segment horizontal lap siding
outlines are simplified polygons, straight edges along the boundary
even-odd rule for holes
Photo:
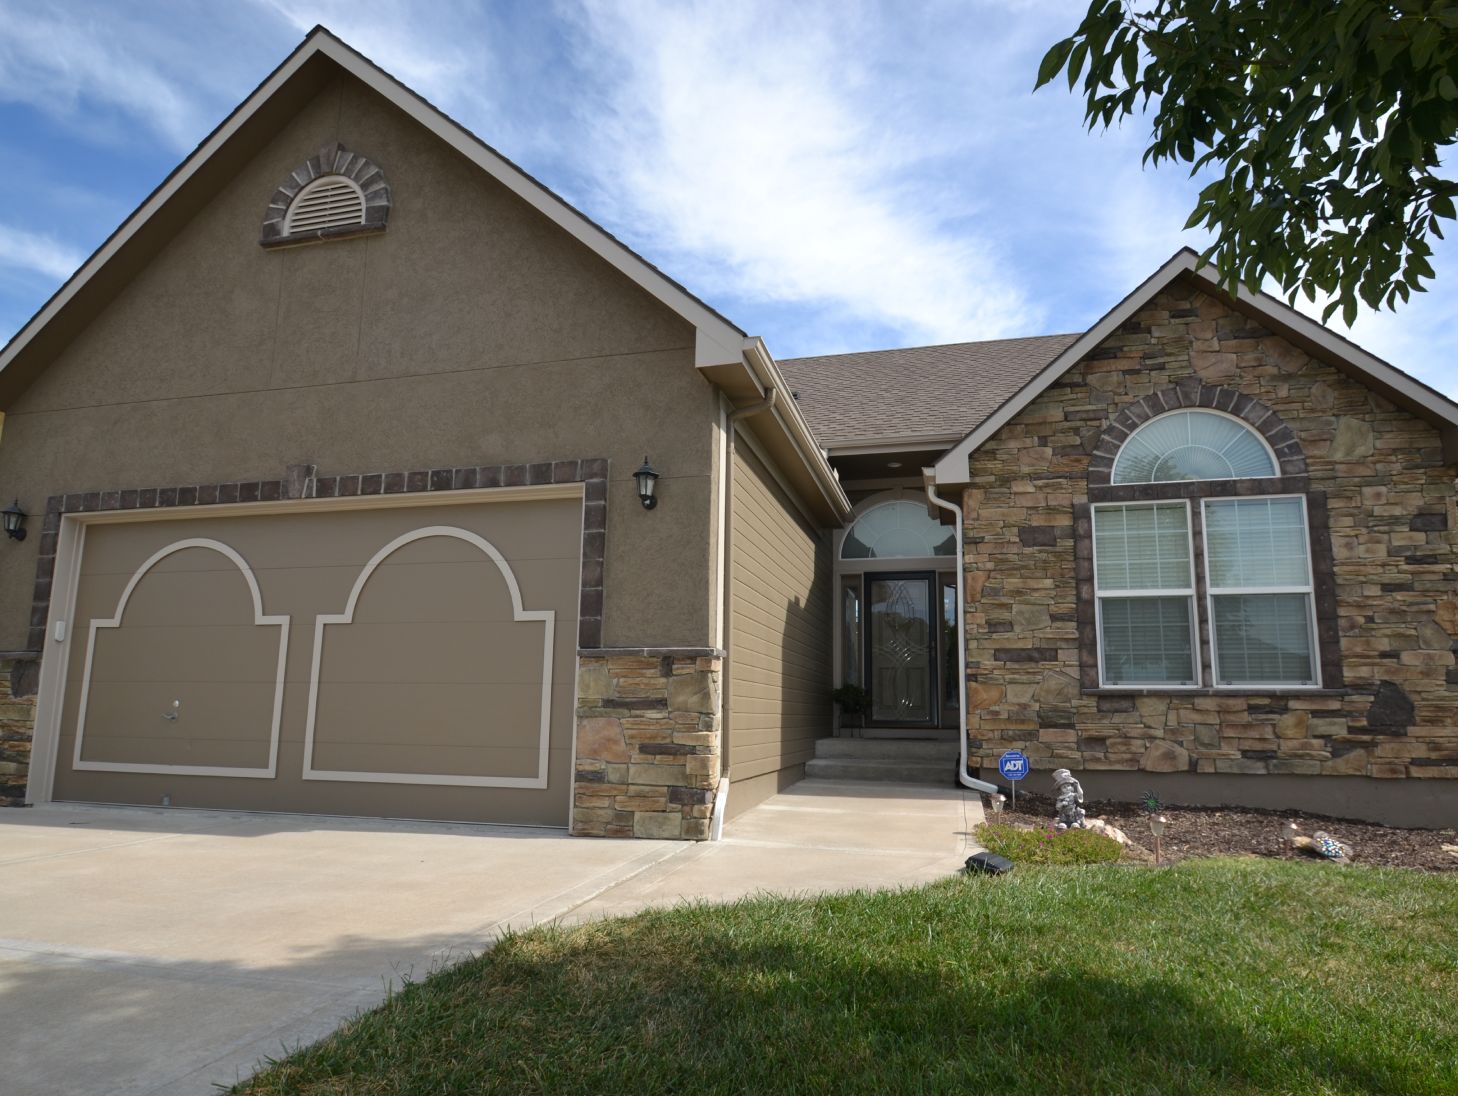
[[[815,739],[829,731],[831,675],[831,587],[828,537],[807,524],[758,458],[741,443],[735,453],[731,526],[731,591],[729,764],[732,783],[754,782],[742,795],[730,797],[730,813],[736,813],[803,773],[803,763],[813,756]]]

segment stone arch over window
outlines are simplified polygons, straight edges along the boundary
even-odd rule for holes
[[[1146,424],[1166,413],[1183,410],[1209,410],[1225,414],[1249,427],[1270,449],[1277,463],[1276,477],[1305,477],[1308,472],[1307,462],[1296,435],[1275,411],[1261,401],[1230,388],[1206,385],[1193,378],[1186,382],[1158,390],[1126,406],[1112,417],[1093,448],[1088,469],[1088,481],[1091,488],[1111,486],[1116,461],[1126,442]]]
[[[291,172],[270,198],[259,241],[263,247],[281,247],[321,240],[356,236],[381,232],[386,228],[392,205],[391,191],[382,169],[370,159],[335,143],[324,147]],[[300,201],[318,203],[331,195],[337,198],[334,216],[322,215],[300,218],[295,205]],[[291,227],[291,210],[300,225]]]

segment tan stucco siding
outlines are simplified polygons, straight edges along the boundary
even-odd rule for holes
[[[830,728],[831,624],[829,536],[811,528],[742,437],[736,447],[732,477],[730,544],[731,629],[729,639],[730,712],[729,716],[730,814],[739,812],[803,774],[803,764],[813,756],[814,740]]]
[[[324,475],[597,457],[611,459],[603,642],[610,645],[712,644],[711,451],[717,395],[693,368],[693,327],[353,79],[341,77],[298,114],[231,179],[75,338],[28,389],[7,406],[0,483],[37,515],[49,494],[279,478],[291,463],[315,463]],[[331,140],[367,155],[384,169],[395,199],[388,230],[379,236],[266,252],[257,243],[269,196],[290,171]],[[25,646],[39,534],[0,554],[0,650]],[[661,473],[661,505],[650,514],[637,503],[631,474],[647,452]]]

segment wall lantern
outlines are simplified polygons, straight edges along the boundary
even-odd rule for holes
[[[651,510],[656,507],[658,500],[655,493],[656,481],[659,477],[659,473],[654,470],[645,455],[643,465],[633,474],[637,482],[638,495],[645,509]]]
[[[0,518],[3,518],[3,527],[6,534],[12,539],[22,542],[26,537],[24,523],[28,515],[21,509],[17,498],[9,507],[0,512]]]

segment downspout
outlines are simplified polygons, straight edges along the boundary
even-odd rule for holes
[[[931,503],[952,513],[956,522],[957,566],[956,573],[958,664],[962,693],[959,705],[959,763],[957,775],[960,785],[988,794],[996,794],[998,790],[996,785],[971,777],[967,774],[968,762],[968,735],[965,604],[964,595],[965,554],[963,512],[960,507],[939,497],[936,492],[932,468],[923,470],[926,495]]]
[[[733,667],[728,654],[731,642],[731,622],[730,575],[732,564],[731,532],[733,519],[732,494],[733,473],[736,448],[736,426],[739,421],[772,410],[776,405],[777,389],[768,388],[763,399],[731,411],[725,418],[726,438],[724,481],[724,569],[720,579],[720,618],[723,628],[725,654],[721,679],[721,773],[711,822],[710,841],[718,841],[722,836],[730,781],[728,768],[730,723],[728,701]]]

